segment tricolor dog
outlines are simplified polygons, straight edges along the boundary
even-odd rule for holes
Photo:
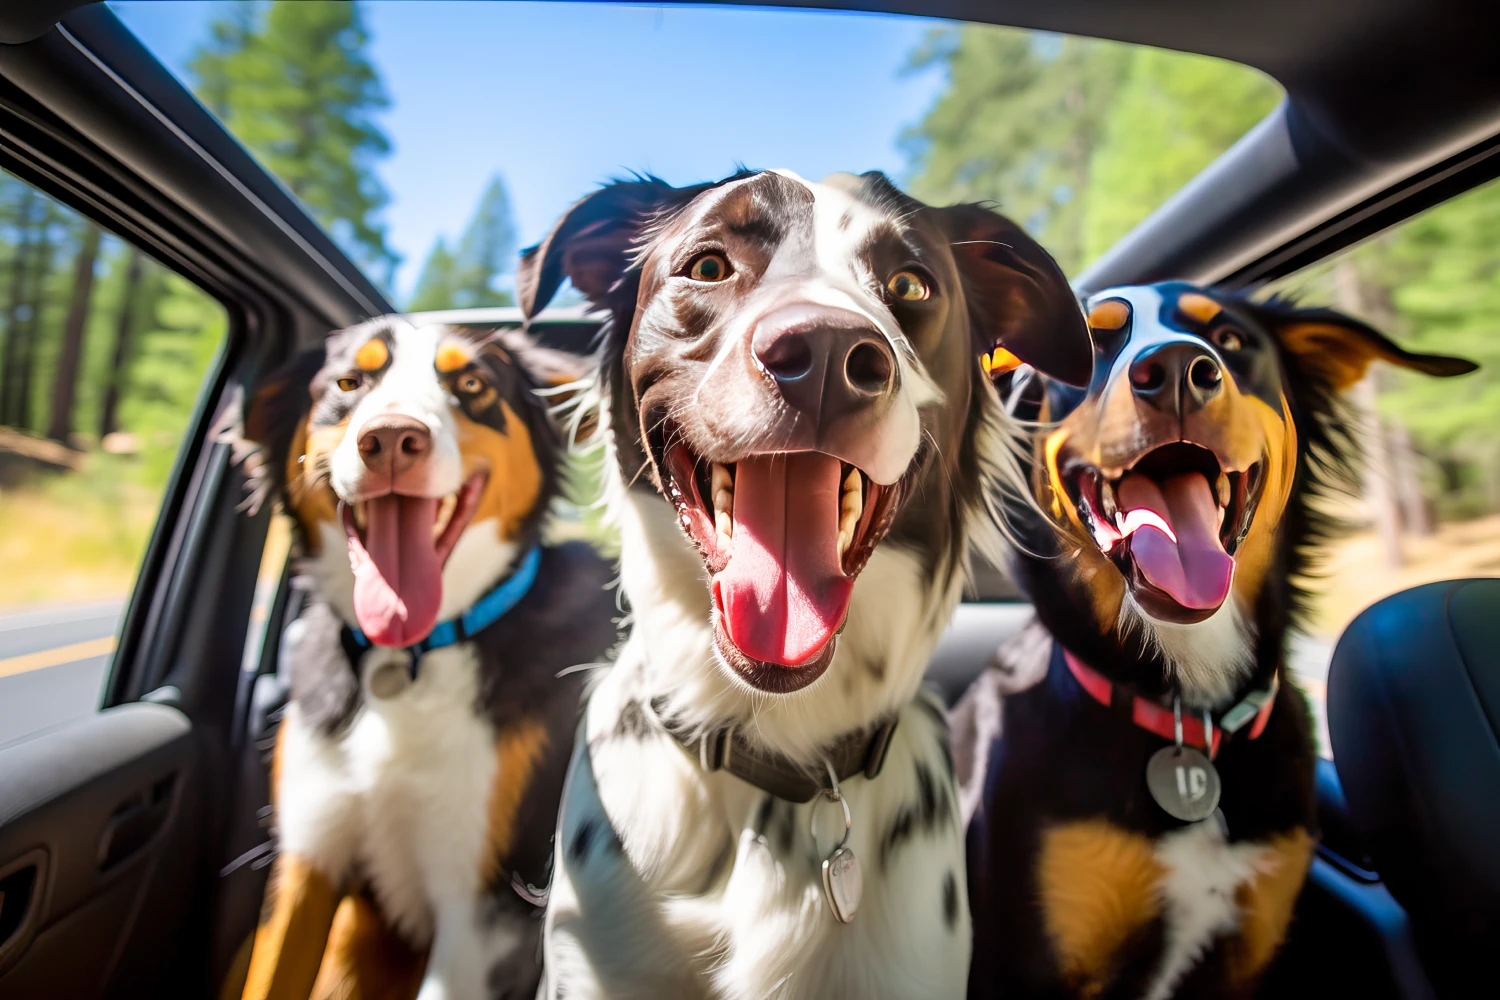
[[[547,997],[951,997],[963,994],[971,946],[961,830],[943,713],[917,692],[924,666],[960,595],[969,543],[992,526],[985,497],[1023,486],[1005,419],[978,356],[991,365],[1018,356],[1065,379],[1086,382],[1092,360],[1082,313],[1055,262],[1008,220],[977,205],[933,209],[903,195],[878,173],[810,183],[788,172],[756,172],[682,189],[649,178],[611,184],[576,204],[524,259],[519,279],[523,309],[538,310],[566,278],[608,314],[597,373],[612,505],[622,536],[622,584],[633,626],[619,657],[592,689],[560,816],[545,945]]]
[[[275,494],[296,521],[310,604],[285,632],[280,669],[291,674],[291,699],[276,740],[272,777],[278,849],[244,992],[245,997],[531,997],[538,979],[541,912],[533,887],[546,885],[555,816],[578,714],[581,679],[565,669],[602,659],[617,639],[610,568],[583,543],[542,546],[540,530],[558,486],[561,439],[538,389],[571,378],[567,356],[535,346],[516,332],[478,334],[386,316],[333,334],[324,347],[299,357],[258,391],[245,414],[245,437],[261,446],[251,461],[261,496]]]
[[[969,825],[969,889],[976,937],[970,996],[1249,997],[1284,937],[1315,842],[1314,753],[1307,706],[1285,672],[1285,636],[1308,602],[1300,586],[1331,526],[1325,500],[1332,490],[1349,487],[1357,450],[1340,397],[1377,359],[1441,377],[1474,370],[1465,360],[1408,353],[1365,325],[1337,313],[1170,283],[1103,291],[1089,302],[1096,358],[1092,383],[1083,391],[1040,375],[1005,374],[1002,392],[1016,415],[1040,421],[1033,458],[1035,507],[1018,509],[1014,574],[1034,604],[1038,622],[1003,649],[955,711],[954,739]]]

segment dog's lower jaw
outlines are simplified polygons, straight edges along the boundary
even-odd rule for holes
[[[633,615],[632,644],[640,643],[644,692],[649,698],[664,697],[675,716],[689,727],[755,720],[745,734],[790,757],[815,762],[822,748],[844,733],[869,726],[903,706],[915,694],[928,661],[960,595],[962,580],[956,573],[947,587],[932,588],[917,557],[887,543],[877,548],[855,586],[845,626],[835,643],[832,661],[821,677],[802,690],[777,694],[755,689],[719,659],[715,648],[708,583],[699,554],[678,528],[673,508],[647,487],[612,492],[611,512],[621,532],[621,580]]]
[[[1154,619],[1136,604],[1127,592],[1121,606],[1116,628],[1121,638],[1137,632],[1149,650],[1159,653],[1169,682],[1174,682],[1187,705],[1201,709],[1219,710],[1232,703],[1255,668],[1256,627],[1241,611],[1233,593],[1214,614],[1201,622],[1183,625]]]

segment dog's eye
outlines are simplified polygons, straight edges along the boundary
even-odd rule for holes
[[[696,281],[711,282],[719,282],[725,280],[731,273],[728,261],[722,254],[715,252],[707,252],[697,257],[691,262],[688,273],[689,278]]]
[[[926,300],[930,295],[930,289],[928,283],[919,275],[912,271],[904,270],[893,275],[887,283],[887,288],[896,299],[904,301],[919,301]]]
[[[1243,336],[1231,327],[1221,327],[1212,332],[1210,339],[1218,347],[1227,351],[1240,351],[1244,346]]]
[[[354,374],[337,379],[336,384],[339,389],[346,392],[350,392],[359,388],[362,383],[362,378]]]
[[[483,387],[483,382],[479,376],[471,373],[463,375],[458,379],[456,384],[459,391],[466,394],[474,394],[480,392]]]

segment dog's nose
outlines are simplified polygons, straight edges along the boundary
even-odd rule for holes
[[[410,469],[431,450],[431,432],[424,423],[412,417],[396,414],[385,414],[373,418],[367,422],[358,439],[358,448],[362,461],[371,472],[388,474],[393,477]]]
[[[893,352],[883,335],[862,317],[848,310],[819,306],[797,305],[780,308],[762,318],[756,325],[751,346],[756,365],[771,378],[786,404],[819,424],[890,397],[897,389],[897,371]]]
[[[1146,348],[1138,355],[1130,366],[1129,379],[1134,396],[1163,412],[1180,417],[1198,410],[1219,394],[1222,388],[1224,373],[1217,359],[1206,346],[1185,342],[1173,342]]]

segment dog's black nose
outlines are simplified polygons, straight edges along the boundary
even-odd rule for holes
[[[787,404],[819,425],[891,396],[898,386],[895,358],[886,338],[864,318],[850,311],[829,307],[799,304],[774,310],[756,323],[751,346],[755,364],[771,379]]]
[[[1180,417],[1198,410],[1219,394],[1222,388],[1224,373],[1217,359],[1207,347],[1189,342],[1177,341],[1145,348],[1133,361],[1129,371],[1129,379],[1134,396],[1163,412]]]

